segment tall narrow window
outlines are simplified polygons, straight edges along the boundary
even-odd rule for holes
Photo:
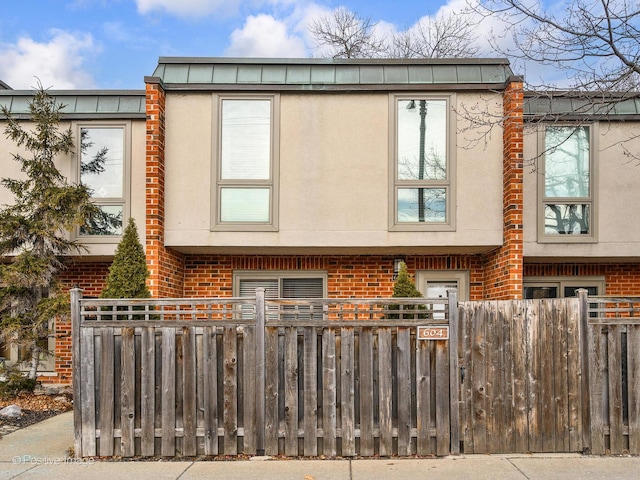
[[[80,228],[80,234],[90,236],[109,236],[122,235],[125,203],[125,128],[121,126],[115,127],[80,127],[80,182],[91,190],[92,200],[99,208],[99,214],[95,216],[86,224]]]
[[[393,106],[395,119],[393,166],[394,177],[393,194],[393,217],[391,221],[391,228],[400,230],[409,229],[453,229],[452,192],[452,165],[449,141],[449,98],[417,98],[395,97],[395,101]]]
[[[276,225],[274,172],[276,167],[274,156],[275,127],[274,123],[276,104],[273,97],[252,97],[248,98],[221,98],[219,102],[219,144],[215,225],[224,229],[255,229],[273,229]]]
[[[544,181],[542,187],[542,199],[543,236],[546,240],[557,241],[566,241],[578,239],[590,239],[594,237],[593,214],[593,190],[592,186],[593,168],[589,127],[581,126],[549,126],[545,128],[544,145]]]

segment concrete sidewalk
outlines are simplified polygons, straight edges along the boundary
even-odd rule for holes
[[[640,479],[640,457],[597,457],[574,454],[496,455],[465,455],[435,459],[401,459],[395,458],[364,460],[277,460],[259,459],[223,462],[213,461],[161,461],[85,462],[66,459],[68,450],[73,444],[73,412],[68,412],[10,434],[0,439],[0,479],[11,478],[27,479],[35,478],[76,479],[107,477],[111,480],[126,479],[201,479],[210,478],[230,480],[249,479],[274,480],[355,480],[374,479],[397,480],[434,479],[472,479],[476,480],[513,479]]]

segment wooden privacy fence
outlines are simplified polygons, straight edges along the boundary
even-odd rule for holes
[[[580,290],[577,298],[507,301],[465,302],[459,306],[459,363],[463,378],[460,384],[460,436],[464,453],[583,452],[597,454],[640,454],[640,298],[587,297],[587,291]]]
[[[445,455],[451,453],[587,452],[595,454],[640,454],[640,298],[589,297],[581,290],[577,298],[457,303],[455,290],[448,299],[344,299],[265,300],[263,290],[254,298],[139,300],[82,300],[79,289],[72,291],[75,449],[78,456],[173,456],[257,454],[297,456]]]
[[[458,408],[458,380],[457,351],[457,323],[456,292],[447,299],[347,299],[265,300],[263,289],[253,298],[142,300],[106,300],[82,299],[79,290],[72,290],[72,300],[75,418],[75,449],[77,456],[175,456],[257,454],[299,456],[445,455],[459,452]]]

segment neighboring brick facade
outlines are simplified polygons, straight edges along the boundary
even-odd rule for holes
[[[153,297],[165,298],[181,296],[183,291],[184,265],[184,257],[179,253],[165,247],[164,243],[165,197],[165,92],[161,82],[156,78],[147,76],[146,81],[146,241],[146,253],[149,272],[148,286]]]
[[[521,298],[523,285],[523,122],[524,93],[522,79],[514,76],[506,88],[503,96],[504,114],[503,149],[503,246],[485,256],[485,269],[484,294],[486,299],[500,299],[504,300]]]
[[[65,289],[77,287],[81,288],[85,297],[97,297],[104,287],[111,262],[78,262],[70,265],[63,271],[59,277]],[[69,318],[55,320],[55,376],[44,377],[43,381],[50,384],[67,384],[71,382],[72,374],[72,354],[71,331],[71,322]]]
[[[613,296],[640,296],[640,265],[636,264],[605,264],[555,263],[553,264],[524,264],[524,271],[525,277],[566,277],[597,276],[605,278],[605,294]]]

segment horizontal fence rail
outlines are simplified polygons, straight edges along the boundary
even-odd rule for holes
[[[444,455],[457,451],[457,419],[451,410],[451,381],[458,381],[449,368],[455,355],[446,337],[429,341],[419,339],[419,327],[439,326],[437,336],[449,329],[452,311],[448,299],[329,299],[265,300],[261,290],[255,298],[136,300],[80,299],[80,291],[74,291],[74,393],[78,399],[75,420],[77,453],[81,456],[175,456],[257,454],[299,456]]]
[[[640,324],[640,297],[610,297],[601,296],[597,297],[588,297],[588,303],[589,323],[593,325],[598,324],[607,324],[611,325],[618,324]]]

